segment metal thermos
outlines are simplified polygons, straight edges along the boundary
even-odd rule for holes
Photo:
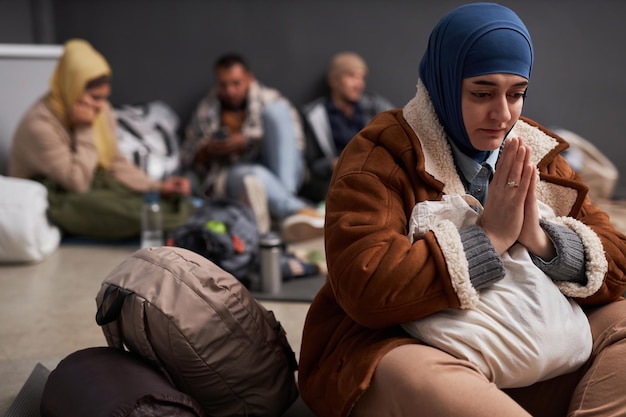
[[[282,283],[281,261],[282,243],[280,236],[273,232],[269,232],[260,237],[260,254],[261,280],[262,292],[266,293],[275,294],[280,292]]]

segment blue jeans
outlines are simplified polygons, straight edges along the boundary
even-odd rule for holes
[[[276,102],[265,105],[262,113],[264,129],[261,154],[257,163],[240,163],[233,166],[229,169],[226,187],[226,191],[229,197],[235,199],[240,199],[244,192],[243,179],[245,175],[253,175],[258,178],[263,185],[267,195],[269,212],[272,217],[278,219],[283,219],[307,205],[301,198],[297,197],[297,192],[302,183],[304,162],[302,153],[298,146],[296,135],[296,131],[289,106],[283,102]]]

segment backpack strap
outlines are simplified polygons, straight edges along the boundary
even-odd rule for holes
[[[125,298],[133,292],[113,285],[108,285],[104,293],[102,301],[98,308],[96,315],[96,323],[101,326],[108,324],[115,320],[119,317]],[[105,302],[111,295],[117,289],[117,295],[111,302],[109,307],[105,313]]]
[[[114,285],[108,285],[104,292],[96,313],[96,323],[101,326],[108,345],[123,350],[124,348],[123,340],[119,323],[113,323],[119,317],[125,300],[128,295],[132,294],[132,292]],[[110,301],[109,297],[114,297]]]

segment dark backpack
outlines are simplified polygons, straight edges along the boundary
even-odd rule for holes
[[[40,412],[42,417],[109,417],[113,416],[136,417],[205,417],[205,413],[200,405],[193,397],[179,390],[159,370],[152,367],[140,356],[130,352],[111,347],[92,347],[77,351],[65,357],[49,375],[44,387],[40,404]]]
[[[235,200],[217,199],[207,199],[191,216],[187,221],[172,232],[171,239],[172,246],[188,249],[205,257],[236,277],[248,288],[257,275],[259,247],[259,233],[254,213],[250,207]]]

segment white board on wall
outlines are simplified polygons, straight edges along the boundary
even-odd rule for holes
[[[41,96],[47,92],[51,75],[58,59],[62,53],[62,46],[56,45],[8,44],[0,44],[0,175],[6,175],[8,168],[8,158],[13,134],[17,124],[26,110]]]

